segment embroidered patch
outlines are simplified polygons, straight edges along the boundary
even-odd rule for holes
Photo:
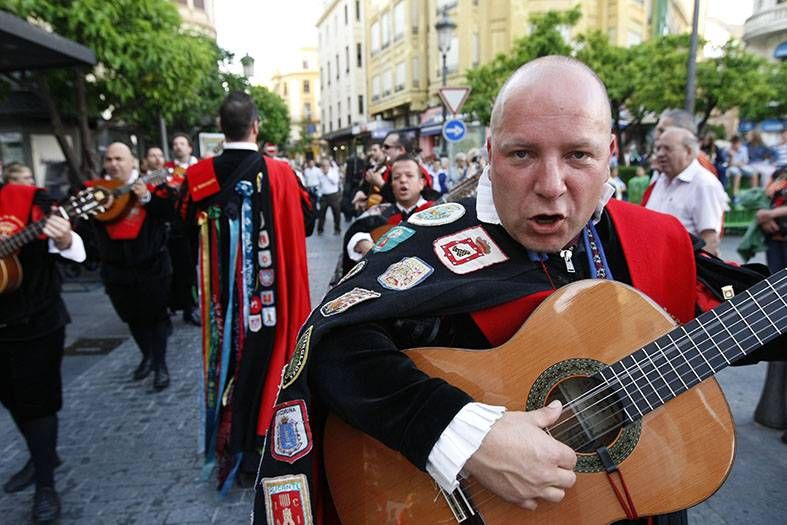
[[[458,274],[466,274],[508,260],[508,258],[494,242],[486,231],[480,226],[475,226],[438,239],[433,244],[435,253],[440,261],[451,271]]]
[[[261,285],[265,287],[271,287],[274,282],[274,269],[261,269],[259,272],[259,280]]]
[[[263,249],[268,247],[270,243],[269,233],[265,230],[261,230],[259,233],[258,238],[258,247]]]
[[[402,226],[395,226],[383,235],[372,248],[372,252],[386,252],[391,250],[395,247],[411,237],[416,232],[413,229]]]
[[[253,314],[249,316],[249,329],[253,332],[257,332],[261,329],[262,325],[262,318],[260,314]]]
[[[418,212],[412,215],[407,222],[419,226],[437,226],[451,223],[456,221],[462,217],[466,211],[465,207],[459,203],[446,203],[434,206]]]
[[[275,298],[273,290],[261,291],[260,297],[262,305],[266,306],[270,306],[274,304]]]
[[[266,268],[272,266],[272,255],[270,250],[260,250],[258,253],[258,263],[261,268]]]
[[[326,303],[319,309],[323,316],[327,317],[341,313],[353,306],[362,302],[380,297],[381,293],[357,287],[352,290],[343,294],[337,298]]]
[[[260,484],[265,496],[265,504],[268,524],[313,525],[307,477],[303,474],[299,474],[262,479]]]
[[[262,306],[262,304],[259,298],[255,296],[252,296],[250,300],[249,308],[249,312],[252,314],[259,314],[261,310]]]
[[[338,281],[337,286],[341,285],[343,283],[359,273],[366,265],[367,261],[363,260],[354,266]]]
[[[273,437],[271,441],[271,453],[273,458],[292,464],[309,453],[312,447],[312,438],[306,406],[303,400],[294,400],[274,406],[273,427]]]
[[[377,278],[380,285],[387,289],[400,291],[410,289],[424,281],[427,277],[433,273],[434,269],[418,257],[406,257],[400,261],[389,266],[386,271]]]
[[[262,310],[262,319],[264,326],[271,327],[276,325],[276,307],[263,307]]]
[[[299,376],[308,357],[310,343],[310,339],[313,329],[313,325],[306,329],[299,339],[292,355],[284,370],[282,381],[282,389],[286,388],[294,382]]]

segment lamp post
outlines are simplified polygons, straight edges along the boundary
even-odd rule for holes
[[[448,16],[448,5],[443,7],[441,16],[434,25],[437,32],[438,42],[438,48],[442,56],[442,86],[446,88],[447,78],[447,54],[450,50],[453,33],[457,26]],[[445,138],[443,136],[441,152],[442,157],[447,157],[447,146]],[[442,120],[444,125],[447,118],[447,108],[443,103]]]
[[[243,67],[243,73],[246,78],[249,79],[254,75],[254,66],[255,60],[248,53],[240,59],[240,61]]]

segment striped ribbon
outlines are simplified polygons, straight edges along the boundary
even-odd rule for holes
[[[225,313],[221,351],[221,365],[219,371],[219,387],[218,392],[223,393],[226,381],[232,347],[232,340],[233,318],[235,311],[234,305],[235,285],[234,279],[235,275],[234,269],[237,267],[237,260],[239,248],[239,221],[237,217],[235,218],[229,218],[229,264],[227,273],[229,282],[227,287],[228,291],[227,309]],[[216,424],[218,423],[221,404],[217,403],[214,416]]]
[[[602,245],[598,240],[598,234],[592,221],[583,229],[583,239],[589,263],[591,278],[606,279],[612,280],[614,278],[608,265]]]
[[[242,276],[243,320],[242,325],[246,330],[249,325],[249,306],[250,300],[253,290],[253,273],[254,269],[252,232],[253,228],[253,222],[251,196],[254,191],[252,183],[244,180],[237,183],[235,189],[238,194],[242,197],[241,216],[241,228]]]

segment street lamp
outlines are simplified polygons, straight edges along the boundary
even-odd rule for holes
[[[437,32],[438,44],[438,48],[442,56],[442,86],[446,88],[447,78],[447,54],[450,50],[453,33],[457,26],[448,16],[448,7],[447,5],[442,8],[442,14],[435,24],[435,28]],[[443,136],[441,152],[442,157],[447,157],[447,146],[445,138]],[[445,104],[443,104],[442,118],[444,126],[447,118],[447,110]]]
[[[246,78],[249,79],[254,76],[254,65],[255,61],[248,53],[240,59],[240,61],[243,67],[243,73]]]

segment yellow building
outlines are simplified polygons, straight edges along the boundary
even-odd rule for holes
[[[289,140],[291,144],[300,140],[303,131],[315,136],[319,135],[319,129],[320,75],[316,48],[303,48],[298,50],[298,59],[291,63],[292,69],[285,71],[277,71],[272,77],[270,84],[270,89],[284,99],[288,107],[291,121],[291,127]]]
[[[438,135],[442,108],[437,91],[442,85],[442,57],[437,44],[437,33],[434,27],[444,8],[457,27],[446,59],[448,87],[465,85],[464,71],[490,61],[498,54],[510,50],[514,42],[528,33],[530,15],[551,10],[567,10],[579,4],[582,16],[575,28],[565,28],[564,36],[568,39],[593,29],[606,33],[614,44],[622,46],[636,45],[655,33],[649,22],[659,8],[659,34],[690,31],[693,0],[365,0],[368,110],[371,120],[388,120],[393,128],[421,127],[421,136]],[[421,147],[429,154],[430,140],[421,140]],[[477,146],[483,141],[474,135],[467,140]]]
[[[215,40],[216,34],[214,12],[214,0],[173,0],[177,6],[183,22],[184,26],[198,31]]]

